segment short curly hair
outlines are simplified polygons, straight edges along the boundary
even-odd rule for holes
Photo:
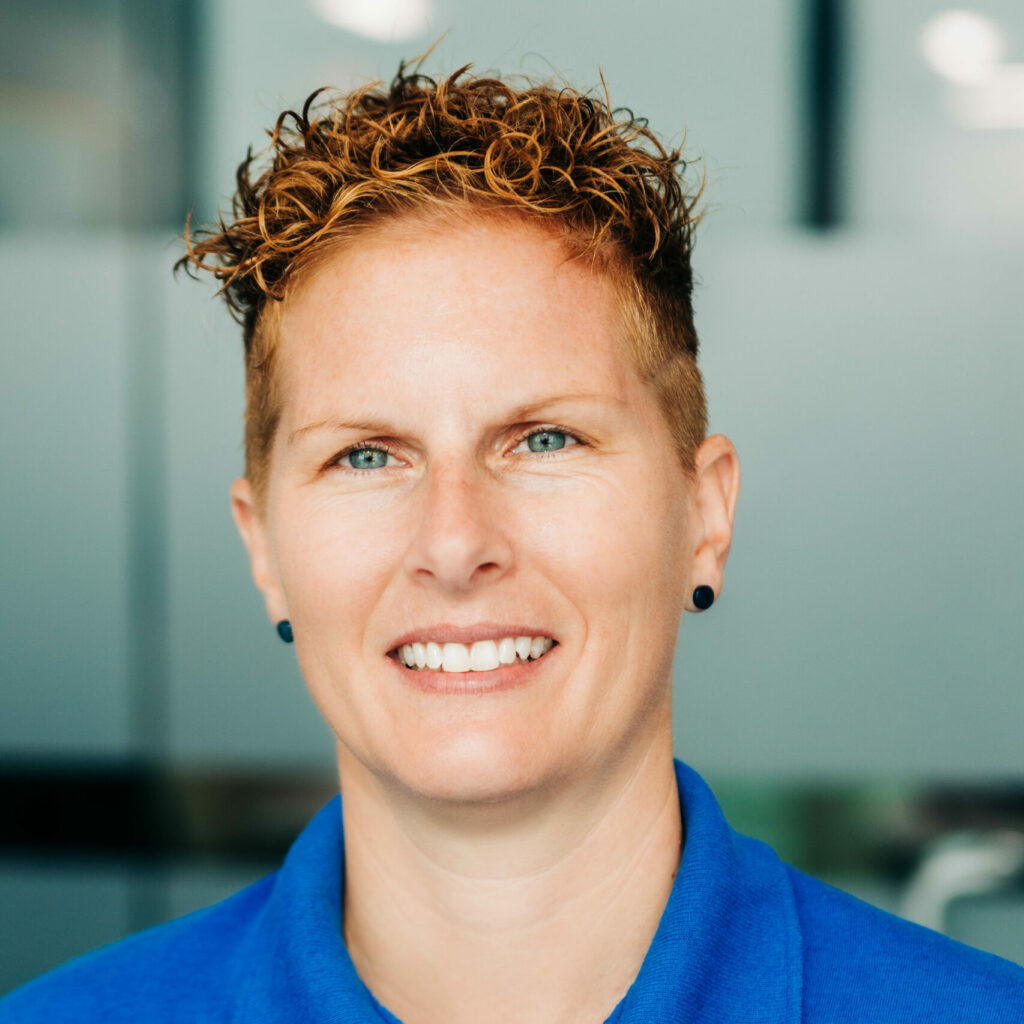
[[[559,233],[570,259],[585,258],[613,281],[620,299],[630,350],[640,376],[654,388],[685,471],[693,473],[695,452],[706,433],[706,400],[697,362],[697,337],[693,326],[691,252],[701,186],[688,193],[682,183],[687,166],[678,148],[669,152],[642,120],[603,99],[562,86],[471,76],[468,66],[438,81],[402,66],[388,87],[376,82],[313,108],[324,87],[309,95],[300,112],[284,110],[269,133],[272,162],[259,173],[251,147],[237,171],[231,221],[190,234],[191,214],[185,225],[186,253],[174,266],[209,271],[224,284],[219,291],[243,329],[246,365],[245,472],[261,505],[281,408],[273,371],[281,304],[303,274],[358,236],[402,215],[472,211],[519,216]]]

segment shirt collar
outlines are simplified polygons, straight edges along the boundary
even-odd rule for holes
[[[676,772],[685,829],[684,851],[666,909],[638,976],[612,1018],[615,1024],[640,1024],[648,1021],[714,1024],[741,1019],[746,1024],[796,1024],[801,1020],[802,944],[795,903],[787,871],[770,847],[732,831],[708,786],[694,771],[676,760]]]
[[[676,771],[685,830],[684,852],[666,909],[636,980],[607,1023],[721,1024],[730,1020],[798,1024],[801,1014],[802,949],[794,898],[785,868],[768,846],[731,831],[710,789],[693,770],[676,761]],[[393,1017],[383,1012],[357,974],[343,940],[341,928],[344,851],[340,798],[336,797],[318,813],[294,843],[237,961],[242,998],[237,1007],[236,1021],[302,1021],[306,1024],[378,1024]]]

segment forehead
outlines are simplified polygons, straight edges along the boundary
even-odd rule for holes
[[[568,260],[568,250],[556,235],[526,221],[478,217],[452,223],[403,221],[362,237],[320,261],[285,302],[280,319],[278,365],[285,406],[304,412],[347,391],[368,400],[378,388],[394,389],[397,376],[404,394],[408,382],[420,379],[429,384],[438,400],[465,404],[498,389],[513,404],[547,383],[567,391],[599,389],[622,395],[637,383],[624,343],[620,301],[610,278],[581,260]]]

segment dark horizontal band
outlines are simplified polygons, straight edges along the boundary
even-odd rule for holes
[[[0,856],[30,853],[54,857],[109,856],[149,858],[210,857],[236,861],[278,862],[309,819],[338,789],[333,770],[266,768],[169,769],[138,761],[84,761],[10,760],[0,760]],[[786,859],[814,873],[867,867],[891,878],[907,874],[929,841],[951,831],[1011,828],[1024,832],[1024,783],[945,785],[910,784],[881,787],[871,781],[844,783],[765,782],[756,784],[719,780],[714,787],[734,828],[778,840],[780,827],[787,831]]]
[[[338,791],[335,775],[329,771],[166,771],[145,763],[129,761],[95,762],[6,761],[0,768],[0,853],[31,852],[74,855],[97,854],[140,856],[214,855],[229,859],[278,859],[313,814]]]

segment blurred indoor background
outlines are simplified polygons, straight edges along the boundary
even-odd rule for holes
[[[424,68],[440,74],[463,65],[599,85],[685,149],[707,175],[707,209],[696,248],[697,314],[713,428],[733,437],[745,474],[726,590],[710,615],[686,617],[676,675],[677,753],[710,778],[736,827],[766,839],[788,860],[877,904],[1024,963],[1024,542],[1024,8],[1018,0],[986,0],[955,12],[936,0],[634,0],[630,3],[432,0],[5,0],[0,22],[0,992],[76,953],[221,898],[269,870],[334,785],[332,738],[305,692],[292,654],[269,626],[229,515],[228,485],[241,468],[241,335],[208,284],[170,275],[188,209],[203,223],[228,204],[237,164],[283,108],[299,106],[313,88],[383,78],[450,29]]]

